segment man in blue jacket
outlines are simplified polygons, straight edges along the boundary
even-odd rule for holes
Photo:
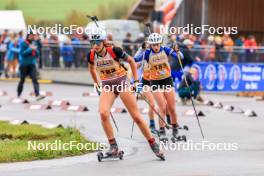
[[[32,30],[27,34],[27,38],[21,43],[20,48],[20,68],[19,66],[20,74],[20,80],[17,89],[17,95],[19,98],[22,92],[24,83],[26,77],[28,76],[31,78],[34,88],[36,99],[38,101],[46,97],[42,96],[40,96],[39,93],[39,84],[37,78],[36,62],[38,55],[39,57],[39,52],[36,45],[34,43],[34,35],[35,35]]]

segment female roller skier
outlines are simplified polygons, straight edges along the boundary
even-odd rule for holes
[[[140,63],[141,63],[140,65],[142,68],[142,72],[143,70],[141,81],[142,93],[147,99],[150,105],[148,110],[148,114],[150,122],[149,123],[149,127],[151,131],[151,133],[156,134],[157,134],[157,131],[155,125],[154,113],[152,108],[155,108],[155,100],[150,90],[150,69],[148,63],[146,62],[144,58],[143,59]],[[148,47],[148,45],[145,41],[140,48],[138,50],[134,57],[137,58],[139,57],[143,57],[145,51]]]
[[[109,142],[110,148],[107,154],[114,155],[118,155],[118,146],[114,134],[112,126],[110,122],[110,110],[116,98],[119,96],[128,110],[130,114],[147,140],[152,150],[158,158],[164,159],[163,152],[159,149],[159,145],[155,141],[155,140],[151,134],[149,128],[140,114],[132,88],[126,80],[127,78],[125,69],[121,66],[120,62],[125,61],[130,64],[135,82],[138,83],[138,78],[136,64],[132,57],[126,54],[121,48],[117,47],[105,47],[106,39],[106,33],[103,29],[99,28],[90,33],[89,37],[92,48],[88,55],[89,69],[95,85],[96,87],[100,87],[99,84],[99,80],[100,79],[102,87],[100,96],[99,101],[99,111],[103,128]],[[100,78],[97,78],[97,72]],[[135,88],[139,85],[135,84]]]
[[[148,38],[148,43],[150,46],[150,48],[146,50],[144,54],[134,58],[136,61],[140,61],[144,58],[148,63],[150,70],[150,83],[152,92],[157,103],[159,107],[160,114],[163,119],[164,120],[166,115],[166,105],[167,105],[169,113],[171,117],[172,131],[173,137],[177,137],[179,124],[178,126],[176,111],[175,93],[174,87],[171,75],[171,71],[170,66],[168,60],[168,56],[172,56],[177,63],[178,59],[177,53],[168,47],[161,46],[163,39],[161,35],[157,33],[152,33]],[[160,138],[162,139],[166,138],[165,126],[165,122],[160,120]]]

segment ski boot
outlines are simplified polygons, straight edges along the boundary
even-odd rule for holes
[[[178,136],[178,131],[179,127],[173,127],[172,130],[172,135],[173,137],[171,139],[172,142],[174,143],[178,141],[182,141],[186,142],[187,140],[185,135],[180,136],[179,134]]]
[[[110,148],[109,149],[105,154],[108,156],[112,156],[117,155],[119,150],[117,144],[110,144]]]
[[[164,161],[165,159],[165,157],[163,151],[159,149],[161,148],[159,146],[156,142],[151,145],[150,146],[152,150],[158,158],[159,158]]]
[[[168,142],[168,138],[166,137],[166,133],[165,129],[161,129],[159,132],[159,140],[163,142],[163,143],[167,143]]]
[[[158,135],[159,132],[158,131],[155,127],[156,126],[151,126],[149,127],[152,134],[154,135]]]

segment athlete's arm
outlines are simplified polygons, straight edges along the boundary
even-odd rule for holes
[[[176,51],[175,51],[171,48],[165,46],[164,49],[165,53],[169,56],[169,55],[173,57],[171,58],[174,58],[176,61],[178,65],[179,63],[179,59],[183,60],[182,59],[184,58],[179,57]]]
[[[135,62],[139,62],[143,60],[143,57],[145,53],[145,50],[143,48],[139,48],[134,57]]]
[[[128,65],[130,65],[134,80],[138,80],[137,69],[137,65],[133,58],[130,56],[119,47],[114,47],[113,50],[120,62],[120,60],[122,60],[128,63],[130,64]]]
[[[94,84],[99,85],[96,72],[96,69],[94,65],[94,62],[90,60],[90,51],[87,56],[88,61],[89,65],[88,63],[88,69],[91,75],[94,82]]]
[[[99,85],[96,72],[95,66],[91,64],[89,64],[88,68],[92,77],[92,78],[94,82],[94,84],[95,84]]]
[[[138,80],[137,67],[137,65],[133,58],[130,56],[127,58],[127,61],[129,64],[130,65],[134,80]]]
[[[142,66],[142,62],[139,62],[143,60],[145,52],[145,49],[141,48],[143,47],[140,47],[134,56],[135,63],[136,61],[137,63],[137,68],[140,68]]]

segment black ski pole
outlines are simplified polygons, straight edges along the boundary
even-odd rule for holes
[[[188,82],[185,76],[184,76],[184,80],[189,92],[190,97],[192,104],[195,114],[198,124],[203,140],[204,139],[204,135],[200,122],[196,109],[194,103],[191,92]],[[180,54],[177,53],[178,58],[181,69],[184,75],[183,64],[182,63]]]
[[[150,107],[152,107],[151,108],[155,114],[159,117],[159,121],[160,119],[164,124],[165,122],[165,127],[168,129],[172,128],[170,127],[171,126],[166,123],[166,122],[156,110],[154,106],[153,108],[150,104],[150,103],[146,97],[141,93],[137,93],[140,94],[140,97],[141,95],[144,100],[149,106]]]

